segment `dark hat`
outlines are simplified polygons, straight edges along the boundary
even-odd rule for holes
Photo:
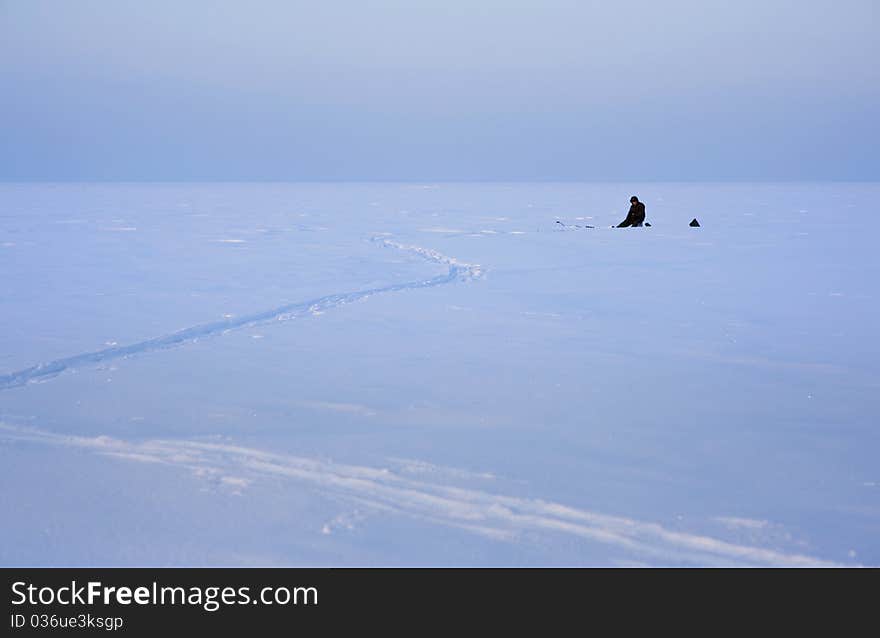
[[[630,198],[630,202],[637,202],[639,201],[637,196],[633,196]]]

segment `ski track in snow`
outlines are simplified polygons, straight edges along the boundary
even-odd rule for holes
[[[565,535],[615,547],[629,555],[649,556],[662,563],[687,563],[713,565],[833,566],[837,564],[806,555],[729,542],[708,536],[673,530],[659,524],[598,513],[544,500],[503,495],[480,489],[456,487],[409,477],[402,472],[276,453],[225,443],[214,443],[189,440],[160,440],[126,441],[105,436],[89,437],[65,435],[0,423],[0,441],[33,443],[81,449],[97,454],[130,461],[176,467],[190,472],[196,477],[223,486],[238,495],[260,480],[286,481],[294,485],[306,485],[327,496],[345,499],[360,507],[409,516],[430,523],[449,526],[503,542],[544,542],[549,535]]]
[[[332,294],[308,301],[292,303],[261,312],[199,325],[129,345],[115,346],[42,363],[23,369],[0,375],[0,391],[51,378],[63,372],[116,359],[179,346],[203,338],[219,335],[234,330],[252,327],[276,321],[286,321],[310,314],[316,314],[376,295],[414,289],[429,288],[457,281],[467,281],[482,277],[482,270],[479,265],[464,263],[433,250],[417,246],[404,244],[374,236],[373,241],[381,245],[416,254],[430,262],[448,266],[448,273],[428,279],[394,284],[365,290]]]

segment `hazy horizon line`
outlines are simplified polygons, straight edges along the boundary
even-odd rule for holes
[[[14,180],[0,178],[0,184],[274,184],[494,184],[615,184],[649,183],[692,184],[782,183],[795,184],[850,183],[875,184],[880,183],[880,177],[873,179],[841,179],[837,178],[817,179],[776,179],[772,178],[700,179],[689,180],[675,179],[579,179],[424,179],[36,179]]]

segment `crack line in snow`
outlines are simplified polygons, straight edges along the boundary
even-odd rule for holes
[[[659,524],[598,513],[544,500],[503,495],[479,489],[456,487],[409,478],[390,469],[350,465],[271,452],[229,444],[210,443],[187,440],[164,440],[126,441],[105,436],[89,437],[65,435],[0,423],[0,440],[23,441],[85,449],[98,454],[131,461],[164,464],[188,470],[198,477],[212,478],[242,488],[264,478],[284,479],[316,488],[319,492],[342,498],[381,511],[391,511],[429,522],[453,527],[502,541],[512,542],[538,534],[565,534],[613,546],[637,554],[653,556],[663,561],[678,561],[709,565],[833,566],[837,564],[810,556],[733,543],[708,536],[668,529]]]
[[[199,325],[129,345],[116,346],[59,359],[0,375],[0,391],[47,379],[66,371],[111,360],[163,349],[175,347],[204,338],[223,334],[230,331],[278,321],[290,320],[309,314],[318,313],[379,294],[415,289],[429,288],[457,281],[468,281],[482,277],[483,271],[479,265],[464,263],[433,250],[417,246],[401,244],[390,240],[375,237],[371,240],[384,246],[416,254],[428,261],[448,266],[448,273],[427,279],[387,285],[370,289],[328,295],[309,301],[292,303],[254,314]]]

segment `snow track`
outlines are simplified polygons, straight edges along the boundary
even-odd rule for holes
[[[447,266],[449,272],[429,279],[413,281],[356,291],[332,294],[308,301],[292,303],[257,313],[199,325],[129,345],[115,346],[42,363],[0,376],[0,391],[34,382],[42,381],[64,372],[117,359],[175,347],[204,338],[220,335],[227,332],[273,322],[290,320],[310,314],[322,312],[377,295],[415,289],[429,288],[458,281],[466,281],[478,278],[483,274],[479,265],[464,263],[433,250],[417,246],[401,244],[388,239],[374,238],[373,241],[381,245],[412,253],[430,262]]]
[[[423,479],[414,479],[392,469],[353,465],[272,452],[226,443],[215,443],[187,440],[158,440],[128,441],[104,436],[90,437],[62,435],[40,430],[0,424],[0,441],[25,442],[78,449],[127,461],[176,467],[189,472],[195,477],[225,487],[239,496],[252,484],[271,481],[277,490],[280,485],[305,486],[328,496],[344,499],[362,508],[410,517],[434,524],[449,526],[498,541],[513,543],[545,542],[552,536],[563,536],[615,547],[625,555],[649,557],[662,563],[716,565],[830,566],[831,562],[805,555],[727,541],[704,535],[675,530],[655,523],[595,512],[539,499],[512,496],[469,487],[454,487]]]

